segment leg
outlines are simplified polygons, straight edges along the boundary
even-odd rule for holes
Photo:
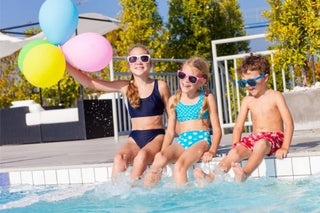
[[[149,170],[148,170],[144,179],[144,185],[147,186],[155,186],[161,178],[162,173],[162,169],[169,163],[178,159],[181,154],[183,153],[184,149],[181,145],[177,144],[173,144],[163,151],[159,152],[156,154],[153,162]]]
[[[202,169],[198,167],[193,170],[193,174],[198,187],[202,187],[207,184],[214,181],[215,177],[215,176],[212,171],[208,174],[204,173]]]
[[[244,182],[251,174],[260,164],[264,158],[264,156],[270,152],[271,146],[270,142],[265,139],[261,139],[254,144],[254,147],[246,165],[245,165],[243,169],[237,164],[232,165],[235,173],[235,179],[234,177],[235,182]]]
[[[181,186],[188,182],[187,173],[188,168],[198,161],[201,157],[205,151],[209,150],[209,144],[205,141],[200,141],[193,145],[189,148],[184,151],[175,164],[174,169],[174,179],[177,186]]]
[[[227,173],[230,169],[232,165],[233,162],[238,162],[250,156],[251,152],[251,150],[241,145],[231,149],[225,158],[222,159],[218,164],[218,165],[223,171]]]
[[[224,171],[226,174],[230,169],[231,167],[233,162],[238,162],[247,157],[251,155],[251,151],[245,147],[241,145],[238,146],[231,149],[229,152],[226,157],[225,157],[219,162],[218,167]],[[218,171],[212,171],[208,174],[206,174],[200,169],[202,168],[196,168],[194,171],[194,176],[198,185],[201,186],[205,185],[207,183],[213,182],[215,178],[215,173]]]
[[[133,167],[130,175],[131,177],[131,179],[135,180],[139,179],[147,167],[148,164],[153,161],[154,157],[155,156],[157,152],[159,152],[161,148],[164,135],[159,135],[155,138],[140,150],[137,155],[134,159],[133,163]]]
[[[118,173],[123,172],[127,169],[128,166],[132,161],[137,154],[140,149],[137,144],[130,139],[129,139],[126,144],[123,145],[118,151],[114,158],[112,173],[112,178],[114,178]]]

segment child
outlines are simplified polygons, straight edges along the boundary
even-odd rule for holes
[[[250,94],[243,99],[238,117],[233,131],[232,148],[225,158],[219,162],[218,167],[227,173],[232,166],[235,175],[234,180],[237,182],[242,182],[246,180],[262,161],[265,155],[269,156],[273,154],[279,159],[286,158],[292,138],[294,127],[292,117],[281,92],[268,89],[267,83],[270,73],[270,66],[266,57],[261,55],[254,55],[252,54],[243,60],[241,66],[237,69],[241,78],[238,82],[241,87],[245,87]],[[199,183],[204,183],[214,181],[214,172],[205,175],[199,167],[194,170],[194,175]],[[244,124],[249,110],[252,116],[252,120],[253,132],[248,136],[241,139]],[[244,168],[241,168],[237,162],[249,158]]]
[[[120,172],[124,172],[127,168],[129,164],[133,163],[132,170],[130,176],[133,180],[139,179],[149,163],[153,160],[156,153],[160,151],[165,133],[162,118],[163,113],[166,108],[170,93],[169,88],[165,82],[160,80],[154,80],[149,78],[149,73],[152,66],[149,50],[144,45],[137,45],[128,50],[128,67],[132,75],[130,81],[126,80],[107,81],[90,78],[69,65],[67,67],[68,72],[79,82],[86,87],[106,92],[120,92],[128,97],[128,108],[131,118],[132,130],[127,141],[118,151],[114,159],[112,173],[113,178]]]
[[[169,118],[163,145],[160,152],[156,154],[155,159],[145,177],[144,182],[145,186],[152,186],[157,184],[161,177],[161,171],[168,163],[176,161],[174,168],[174,179],[177,186],[184,185],[187,181],[187,172],[188,168],[198,161],[201,157],[205,160],[210,159],[215,156],[221,137],[222,133],[217,113],[216,101],[213,95],[208,93],[201,89],[203,86],[206,90],[209,77],[209,70],[206,61],[199,57],[195,57],[187,60],[183,65],[181,70],[177,71],[177,75],[180,80],[180,88],[176,94],[170,97],[169,102]],[[179,137],[176,143],[171,144],[175,134],[175,130],[177,130]],[[211,140],[210,131],[210,123],[213,130],[213,137]]]

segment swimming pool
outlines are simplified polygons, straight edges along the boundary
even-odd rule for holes
[[[132,187],[131,183],[124,179],[116,183],[90,184],[43,186],[35,186],[25,185],[6,187],[1,187],[0,211],[3,212],[320,212],[320,207],[319,203],[320,197],[320,175],[315,175],[303,179],[292,181],[268,177],[256,179],[252,178],[246,182],[241,184],[233,182],[229,180],[219,180],[205,187],[201,188],[196,187],[194,182],[191,180],[189,186],[177,189],[174,185],[171,177],[165,177],[156,188],[145,188],[138,184]]]
[[[320,212],[318,191],[320,191],[320,152],[303,152],[289,153],[287,158],[280,160],[273,157],[266,157],[245,184],[236,184],[232,182],[232,170],[228,173],[226,181],[219,181],[202,188],[197,188],[191,181],[191,186],[183,189],[176,189],[172,181],[172,165],[166,168],[166,176],[159,187],[147,189],[139,185],[132,187],[125,177],[115,184],[110,183],[112,168],[112,163],[91,164],[62,166],[31,167],[13,168],[0,168],[0,212],[193,212],[197,211],[208,212]],[[222,156],[212,160],[207,166],[197,163],[194,167],[203,166],[204,170],[208,166],[214,166],[221,160]],[[190,171],[192,177],[192,167]],[[243,165],[247,162],[243,161]]]

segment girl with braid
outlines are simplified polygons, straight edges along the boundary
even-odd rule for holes
[[[154,161],[144,178],[144,186],[155,186],[160,179],[162,170],[170,162],[175,162],[173,174],[175,183],[178,187],[186,184],[188,180],[187,175],[188,168],[201,159],[206,161],[215,156],[220,142],[222,132],[218,117],[216,102],[213,94],[207,92],[207,85],[209,78],[209,72],[208,65],[205,60],[199,57],[189,58],[183,65],[181,70],[176,73],[179,79],[180,87],[176,94],[170,97],[169,102],[169,119],[163,144],[160,152],[156,154]],[[176,130],[179,136],[176,143],[172,143],[175,134]],[[210,124],[213,132],[213,136],[210,135]]]
[[[149,78],[149,73],[152,67],[149,49],[142,45],[137,45],[129,49],[127,59],[129,69],[132,75],[130,80],[125,80],[107,81],[89,78],[89,77],[68,64],[67,69],[69,73],[73,77],[84,86],[96,90],[106,92],[120,92],[126,96],[128,100],[128,108],[131,119],[132,130],[127,141],[118,151],[114,158],[112,173],[113,180],[117,174],[126,170],[131,163],[132,169],[130,175],[131,179],[135,180],[139,179],[149,163],[153,161],[155,154],[160,151],[164,137],[165,131],[162,117],[164,110],[167,111],[166,107],[170,94],[169,86],[163,81]]]

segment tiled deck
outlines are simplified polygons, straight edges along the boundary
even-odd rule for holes
[[[49,143],[18,145],[9,145],[0,147],[0,186],[10,185],[23,184],[39,185],[62,184],[93,183],[104,182],[109,181],[112,167],[112,160],[117,150],[126,140],[128,136],[119,136],[119,143],[115,143],[113,137],[88,140]],[[320,128],[314,130],[296,131],[290,148],[290,152],[287,158],[282,160],[278,160],[273,158],[266,158],[251,177],[264,177],[264,176],[293,179],[300,178],[320,173]],[[231,146],[231,135],[224,135],[220,144],[219,151],[220,157],[214,159],[210,164],[215,164],[227,153]],[[229,175],[233,175],[231,170]]]

